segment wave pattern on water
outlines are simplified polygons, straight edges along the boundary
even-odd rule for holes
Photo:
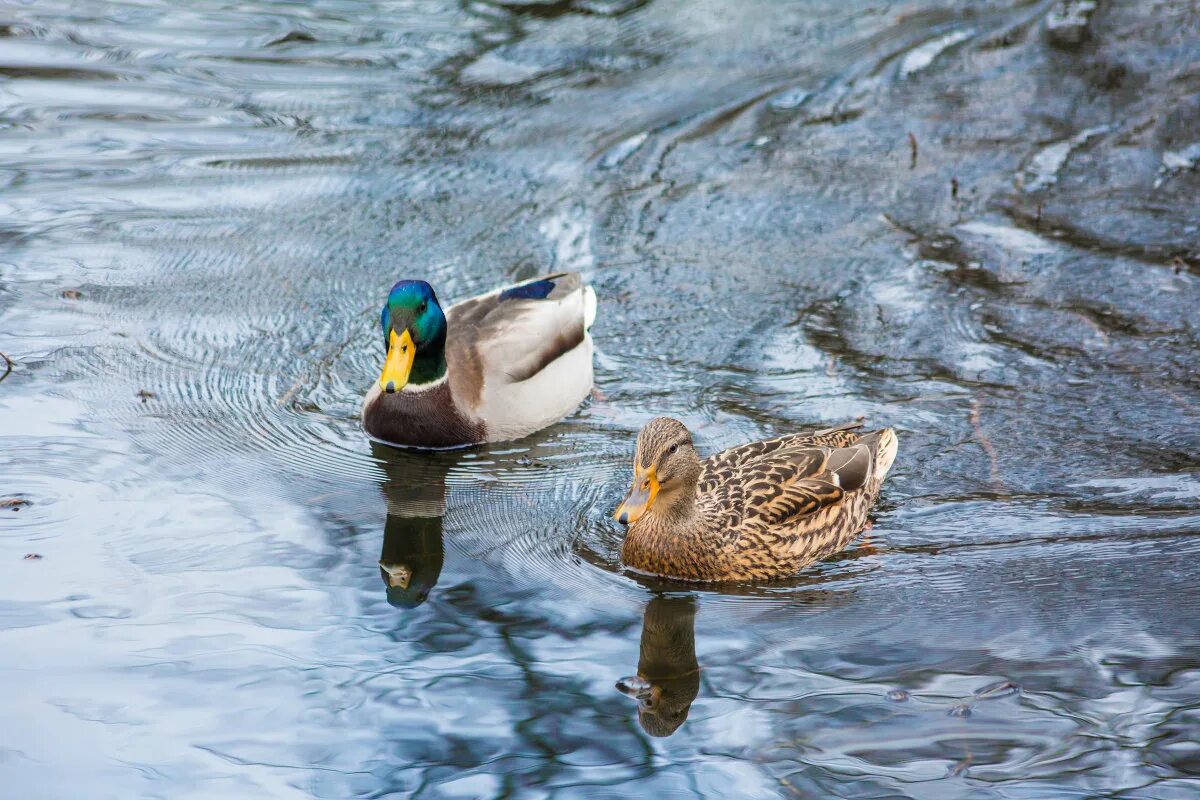
[[[0,386],[0,502],[0,621],[0,716],[19,722],[0,734],[0,779],[26,793],[206,796],[212,785],[239,797],[554,796],[628,795],[919,797],[1186,797],[1196,770],[1196,552],[1200,527],[1196,173],[1177,155],[1195,147],[1198,21],[1185,2],[1102,7],[1078,50],[1045,31],[1062,3],[1012,1],[867,3],[593,2],[79,3],[45,0],[0,9],[0,349],[14,362]],[[774,586],[681,586],[625,571],[611,511],[626,488],[636,429],[664,412],[685,420],[705,452],[798,428],[857,419],[898,429],[902,451],[869,531],[840,556]],[[554,269],[580,269],[598,289],[597,394],[565,422],[522,442],[433,455],[369,445],[358,426],[360,399],[382,366],[376,312],[387,288],[402,276],[428,277],[446,302]]]

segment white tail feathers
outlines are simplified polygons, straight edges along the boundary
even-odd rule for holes
[[[585,331],[590,329],[595,319],[597,311],[597,298],[593,287],[586,284],[583,288],[584,318],[584,325]]]
[[[898,440],[894,431],[890,427],[877,432],[878,441],[874,451],[875,462],[874,467],[874,479],[882,481],[886,476],[895,459],[898,448]]]

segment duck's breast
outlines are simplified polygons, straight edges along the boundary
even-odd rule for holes
[[[364,430],[373,438],[385,443],[408,447],[431,448],[449,448],[481,443],[488,440],[488,429],[482,421],[470,418],[460,410],[452,395],[449,381],[443,380],[430,387],[421,389],[409,388],[390,394],[383,392],[376,383],[364,400],[362,418]]]

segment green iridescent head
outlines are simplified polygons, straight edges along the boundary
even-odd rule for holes
[[[392,287],[381,313],[381,323],[387,357],[379,382],[384,392],[392,393],[410,385],[418,386],[436,381],[445,375],[446,367],[445,361],[446,319],[431,286],[426,281],[406,280],[397,283]]]

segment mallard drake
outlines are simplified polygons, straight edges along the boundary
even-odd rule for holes
[[[863,528],[897,451],[897,439],[891,428],[860,434],[850,425],[809,433],[793,434],[731,448],[701,461],[686,427],[678,420],[659,416],[645,425],[637,439],[632,487],[614,516],[629,527],[622,549],[622,560],[630,567],[651,574],[692,581],[762,581],[793,575],[804,566],[843,549]]]
[[[592,341],[588,331],[595,317],[596,295],[578,273],[555,273],[454,303],[443,311],[431,286],[423,280],[403,280],[393,286],[380,316],[386,355],[382,375],[365,397],[362,415],[363,427],[369,436],[384,443],[410,447],[445,448],[520,438],[562,419],[586,397],[593,386]]]

